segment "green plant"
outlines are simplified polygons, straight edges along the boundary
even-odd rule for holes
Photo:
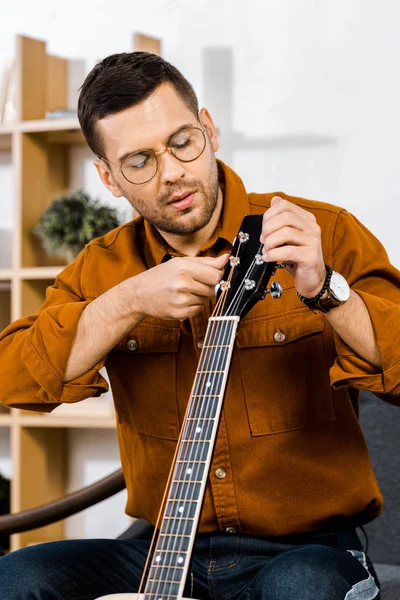
[[[44,248],[48,254],[65,257],[71,259],[77,255],[90,240],[103,235],[120,224],[120,219],[117,210],[102,204],[97,200],[91,198],[88,193],[82,190],[78,190],[73,193],[55,198],[52,204],[42,215],[39,222],[33,231],[40,239]]]

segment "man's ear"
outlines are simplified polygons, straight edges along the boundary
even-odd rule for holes
[[[202,108],[199,113],[200,119],[208,133],[210,139],[212,150],[216,153],[219,149],[219,142],[217,129],[210,114],[206,108]]]
[[[110,167],[103,159],[96,159],[94,162],[94,166],[96,167],[97,171],[102,182],[105,186],[114,196],[118,198],[124,195],[118,184],[116,182]]]

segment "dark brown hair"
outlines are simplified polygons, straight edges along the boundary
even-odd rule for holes
[[[78,117],[85,138],[92,151],[97,155],[103,155],[103,144],[97,132],[96,124],[98,120],[138,104],[148,98],[160,84],[168,82],[172,84],[187,107],[198,117],[198,100],[193,88],[183,75],[173,66],[158,55],[145,52],[117,53],[109,56],[96,65],[87,76],[81,88],[78,104]]]

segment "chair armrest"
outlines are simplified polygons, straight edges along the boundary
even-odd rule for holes
[[[121,468],[113,473],[90,485],[56,500],[41,506],[23,511],[19,513],[0,516],[0,535],[8,535],[22,532],[45,526],[63,519],[75,514],[108,498],[123,490],[126,487],[124,478]]]

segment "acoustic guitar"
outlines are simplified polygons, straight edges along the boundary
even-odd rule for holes
[[[274,281],[268,289],[270,279],[279,265],[265,262],[262,257],[262,246],[259,241],[263,215],[251,215],[244,218],[239,232],[233,244],[232,254],[223,274],[223,278],[216,290],[217,302],[212,315],[209,319],[201,355],[166,488],[143,576],[138,593],[121,593],[103,596],[97,600],[169,600],[173,598],[181,600],[188,572],[192,550],[198,525],[224,397],[235,339],[240,319],[260,300],[269,294],[274,298],[280,298],[282,289],[279,283]]]

